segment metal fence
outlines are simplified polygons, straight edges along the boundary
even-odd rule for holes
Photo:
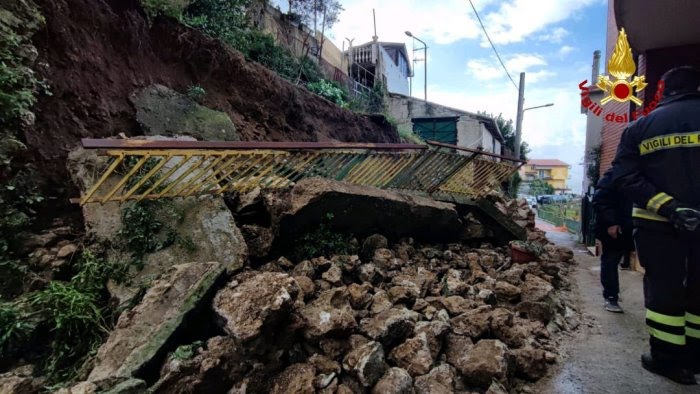
[[[244,192],[257,188],[288,188],[304,178],[321,177],[379,188],[434,193],[452,193],[478,199],[501,185],[518,167],[521,161],[480,151],[432,142],[428,145],[396,144],[290,143],[258,142],[233,142],[84,139],[83,146],[88,149],[100,149],[100,154],[107,157],[102,167],[95,170],[96,177],[92,185],[80,199],[80,204],[179,197],[232,192]]]

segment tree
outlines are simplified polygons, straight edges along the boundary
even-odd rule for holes
[[[504,139],[504,144],[511,152],[515,152],[515,130],[512,119],[506,120],[500,113],[497,117],[484,111],[477,111],[479,115],[490,117],[495,121],[499,128]],[[527,154],[531,151],[526,141],[521,141],[521,145],[520,160],[527,160]]]
[[[312,25],[314,31],[319,30],[329,29],[338,21],[340,13],[344,10],[338,0],[289,0],[289,13],[299,15],[301,22],[311,27]]]
[[[538,196],[541,195],[550,195],[555,193],[555,189],[550,184],[545,181],[541,179],[534,179],[530,184],[530,194]]]

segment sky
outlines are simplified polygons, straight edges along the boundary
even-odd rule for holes
[[[380,41],[404,42],[411,57],[415,48],[422,48],[422,44],[405,35],[406,30],[427,43],[427,95],[429,101],[472,112],[483,111],[497,115],[501,112],[506,119],[516,120],[519,73],[525,72],[525,108],[551,103],[555,106],[526,111],[523,120],[523,138],[531,147],[530,159],[557,158],[571,165],[569,187],[576,193],[580,193],[584,171],[582,164],[584,153],[586,118],[580,111],[579,82],[590,78],[593,50],[605,51],[607,0],[472,0],[515,85],[500,65],[477,20],[468,0],[340,0],[344,9],[338,21],[327,35],[339,48],[347,47],[347,39],[354,39],[354,46],[370,41],[373,35],[372,10],[376,13],[377,34]],[[423,98],[424,61],[415,62],[412,96]],[[287,0],[274,0],[284,12],[287,7]],[[416,58],[423,59],[423,53],[422,49],[415,52]],[[600,65],[604,70],[604,57]]]

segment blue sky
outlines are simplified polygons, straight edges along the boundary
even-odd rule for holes
[[[553,107],[526,111],[523,124],[523,139],[532,147],[531,158],[557,158],[572,165],[569,187],[580,193],[583,168],[579,164],[583,160],[585,137],[585,116],[580,113],[580,97],[577,85],[584,79],[590,79],[593,50],[605,50],[607,0],[472,0],[516,84],[520,72],[526,72],[525,108],[553,102]],[[405,42],[411,55],[412,39],[403,33],[408,30],[428,44],[428,100],[469,111],[485,111],[514,119],[517,109],[517,90],[505,74],[484,36],[467,0],[341,0],[344,10],[328,36],[341,49],[346,38],[354,38],[355,45],[370,41],[373,35],[372,8],[376,11],[377,33],[380,41]],[[423,64],[418,62],[414,70],[413,95],[423,98]],[[273,1],[285,11],[287,1]],[[423,58],[420,50],[415,57]],[[605,64],[602,58],[601,70]]]

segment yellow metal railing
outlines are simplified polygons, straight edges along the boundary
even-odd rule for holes
[[[517,170],[519,161],[468,149],[460,149],[460,154],[454,147],[438,144],[438,149],[420,145],[388,144],[288,143],[230,143],[128,140],[82,140],[86,148],[101,149],[100,154],[108,157],[103,167],[96,169],[99,176],[80,199],[80,204],[180,197],[250,191],[256,188],[286,188],[305,178],[318,176],[372,187],[410,191],[451,193],[474,198],[483,197]]]

